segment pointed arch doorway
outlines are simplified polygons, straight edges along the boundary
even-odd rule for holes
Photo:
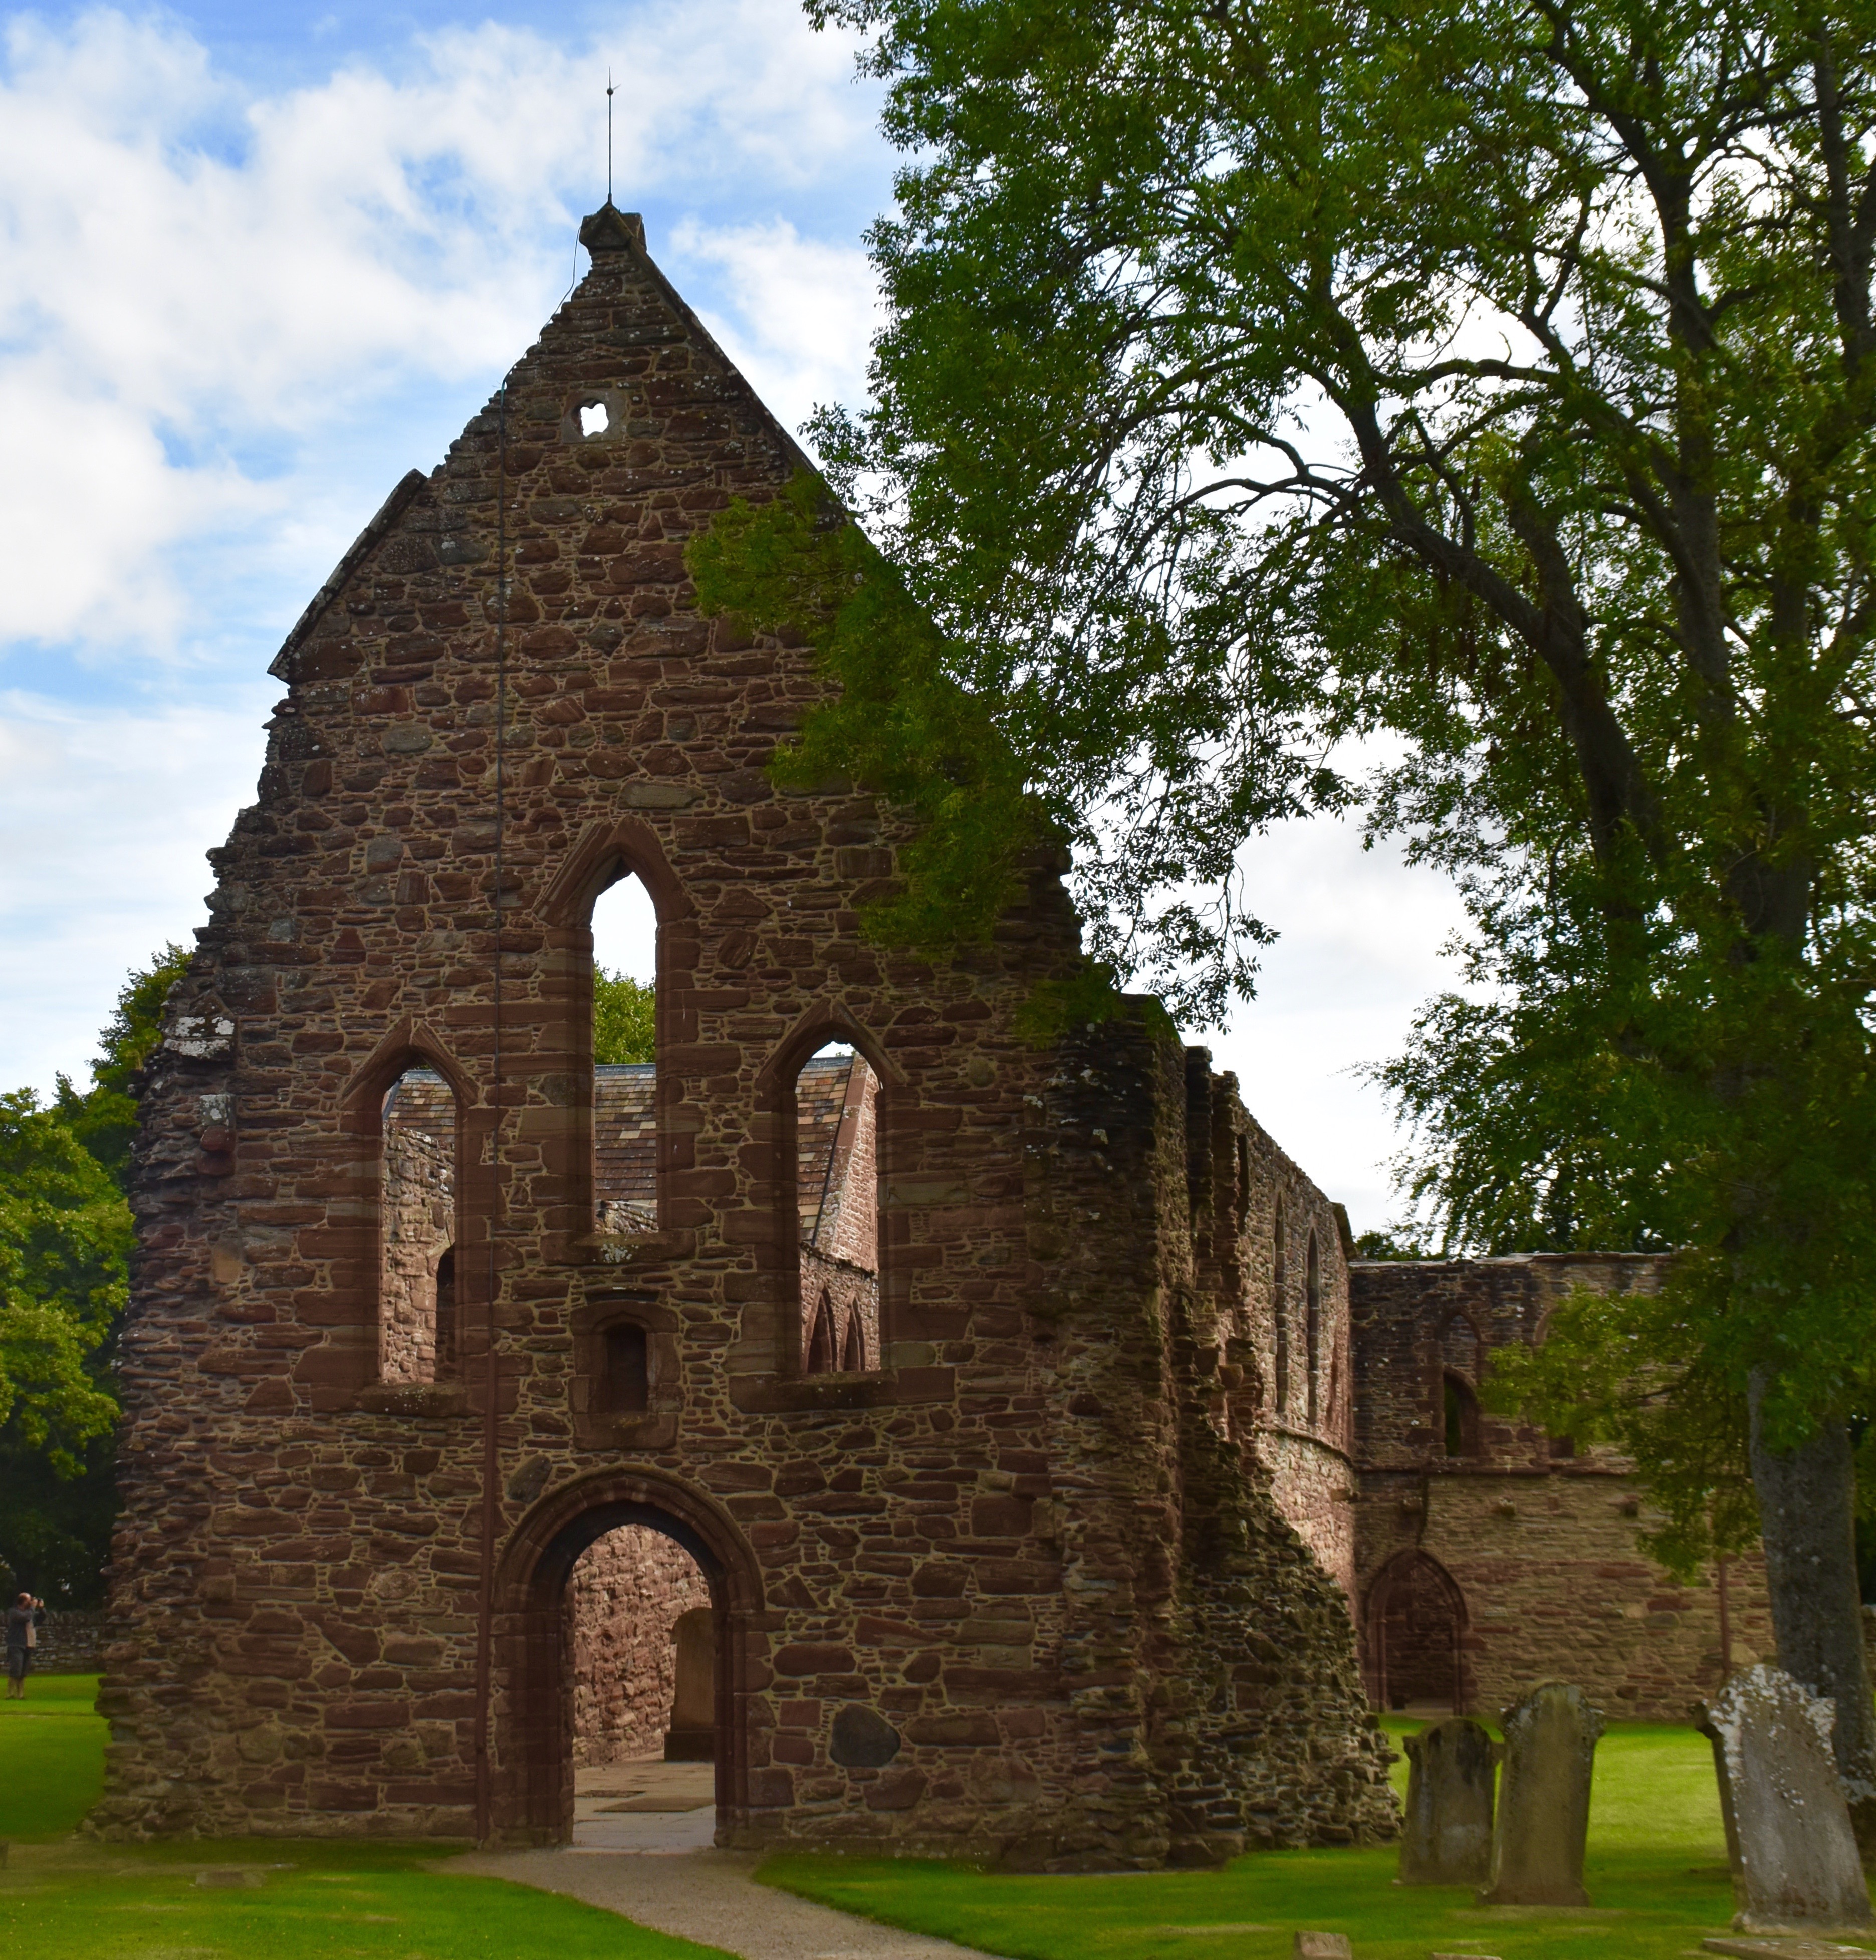
[[[541,1844],[571,1843],[574,1824],[574,1659],[567,1592],[575,1564],[588,1547],[625,1525],[660,1532],[691,1555],[708,1587],[714,1642],[714,1773],[717,1840],[723,1844],[746,1822],[749,1799],[748,1731],[750,1666],[765,1659],[767,1637],[758,1628],[762,1588],[755,1555],[733,1521],[708,1497],[659,1472],[620,1469],[584,1478],[545,1497],[515,1529],[499,1567],[492,1644],[495,1685],[491,1745],[491,1826],[494,1842]]]
[[[1464,1714],[1469,1702],[1464,1664],[1464,1637],[1468,1617],[1462,1592],[1445,1568],[1431,1554],[1417,1549],[1398,1552],[1383,1565],[1370,1587],[1365,1628],[1373,1701],[1385,1710],[1427,1708]]]

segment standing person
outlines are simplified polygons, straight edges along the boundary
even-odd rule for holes
[[[30,1669],[40,1618],[43,1615],[43,1602],[24,1590],[5,1615],[6,1670],[8,1678],[7,1698],[24,1698],[25,1678]]]

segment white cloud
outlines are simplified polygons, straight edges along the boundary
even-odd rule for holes
[[[213,878],[202,852],[225,835],[238,807],[251,799],[266,742],[262,728],[270,690],[252,689],[214,707],[199,701],[145,713],[118,709],[82,711],[16,691],[0,698],[0,998],[7,1004],[3,1029],[5,1087],[25,1080],[46,1090],[59,1069],[81,1080],[124,975],[170,940],[190,943]]]
[[[863,248],[802,239],[792,224],[780,221],[714,229],[688,220],[679,226],[672,239],[674,267],[716,267],[727,307],[705,314],[706,323],[785,427],[797,433],[816,406],[839,402],[857,405],[865,393],[871,339],[882,317],[876,278]]]
[[[1249,1110],[1329,1195],[1347,1204],[1356,1231],[1382,1228],[1396,1211],[1386,1165],[1401,1145],[1382,1093],[1350,1072],[1400,1052],[1417,1004],[1458,977],[1441,950],[1464,922],[1457,894],[1442,873],[1406,864],[1397,845],[1363,851],[1357,825],[1322,819],[1284,826],[1242,852],[1251,907],[1282,934],[1263,956],[1256,1001],[1238,1011],[1229,1034],[1197,1038],[1213,1049],[1214,1068],[1235,1071]]]
[[[269,513],[335,428],[388,410],[411,388],[493,377],[526,345],[568,279],[577,213],[599,202],[603,154],[601,40],[575,48],[492,22],[422,38],[397,76],[355,60],[313,86],[245,97],[181,26],[100,9],[58,30],[26,15],[8,24],[0,102],[0,380],[14,464],[0,482],[0,534],[47,548],[44,574],[0,593],[0,641],[22,637],[167,652],[192,617],[166,556],[178,539]],[[859,148],[876,151],[867,101],[851,82],[851,47],[768,0],[634,8],[605,39],[621,78],[617,178],[622,202],[653,195],[692,206],[806,192]],[[832,372],[808,320],[816,278],[840,252],[765,216],[755,284],[738,271],[753,250],[733,230],[738,282],[727,312],[782,290],[797,295],[789,336],[753,332],[767,378],[787,390],[788,361],[806,362],[806,394]],[[829,294],[826,344],[852,342],[851,293]],[[76,499],[60,478],[76,474],[93,487]]]

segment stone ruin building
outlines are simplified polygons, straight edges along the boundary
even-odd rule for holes
[[[1563,1254],[1469,1261],[1356,1264],[1351,1268],[1351,1338],[1356,1357],[1354,1583],[1365,1675],[1377,1707],[1494,1714],[1547,1678],[1574,1682],[1607,1712],[1626,1719],[1681,1721],[1733,1671],[1775,1652],[1762,1558],[1722,1563],[1696,1584],[1671,1581],[1637,1548],[1645,1507],[1630,1467],[1605,1445],[1586,1446],[1487,1414],[1477,1395],[1494,1348],[1542,1338],[1546,1316],[1575,1287],[1614,1295],[1658,1287],[1663,1262],[1657,1256]]]
[[[581,227],[592,268],[435,471],[401,482],[286,638],[259,797],[217,852],[210,918],[145,1077],[107,1684],[114,1745],[94,1828],[118,1835],[351,1833],[552,1843],[569,1834],[575,1766],[665,1752],[714,1761],[719,1843],[914,1849],[1057,1870],[1210,1863],[1247,1847],[1390,1835],[1395,1817],[1371,1702],[1467,1705],[1592,1642],[1640,1713],[1690,1698],[1711,1646],[1699,1601],[1658,1608],[1623,1466],[1477,1416],[1477,1373],[1492,1344],[1532,1337],[1572,1268],[1541,1262],[1352,1268],[1345,1220],[1151,1005],[1040,1050],[1016,1031],[1035,987],[1076,970],[1079,926],[1045,857],[990,940],[933,966],[868,942],[858,909],[890,888],[905,829],[848,786],[778,792],[764,765],[825,688],[809,653],[699,615],[682,554],[732,496],[772,495],[803,460],[647,255],[641,224],[608,205]],[[655,1063],[594,1066],[593,907],[631,879],[657,910]]]

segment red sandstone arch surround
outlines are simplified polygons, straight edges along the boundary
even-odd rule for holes
[[[1382,1564],[1371,1582],[1363,1623],[1371,1699],[1383,1710],[1416,1698],[1438,1700],[1449,1694],[1454,1713],[1465,1713],[1469,1700],[1464,1658],[1468,1615],[1462,1591],[1439,1561],[1417,1547],[1398,1551]]]
[[[672,1537],[695,1558],[709,1584],[716,1631],[716,1796],[719,1835],[744,1818],[752,1802],[749,1729],[752,1680],[766,1680],[768,1637],[761,1624],[765,1604],[760,1570],[752,1550],[728,1513],[707,1496],[676,1478],[650,1468],[617,1466],[565,1484],[544,1497],[515,1528],[498,1562],[494,1591],[491,1827],[498,1841],[555,1844],[570,1841],[574,1807],[571,1748],[573,1696],[562,1593],[575,1559],[593,1540],[622,1524],[647,1525]]]

